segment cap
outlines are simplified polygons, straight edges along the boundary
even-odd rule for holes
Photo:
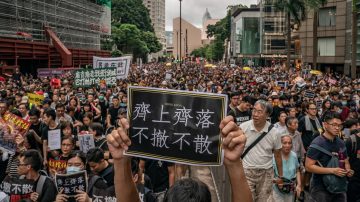
[[[50,100],[52,99],[46,98],[42,101],[42,105],[49,104],[51,104],[52,101]]]

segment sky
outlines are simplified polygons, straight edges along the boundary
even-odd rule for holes
[[[234,5],[241,4],[249,6],[251,4],[256,4],[258,0],[182,0],[182,18],[198,27],[201,27],[203,14],[204,14],[207,7],[210,14],[213,19],[220,19],[226,16],[226,10],[228,5]],[[166,8],[166,31],[172,31],[172,24],[173,18],[179,17],[180,13],[179,8],[179,0],[165,0]]]

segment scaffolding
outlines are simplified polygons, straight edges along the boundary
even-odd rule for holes
[[[91,49],[100,50],[100,39],[102,34],[100,27],[101,16],[104,11],[103,7],[97,4],[92,0],[6,0],[0,0],[0,37],[13,38],[17,38],[34,41],[47,41],[44,26],[50,27],[56,33],[58,37],[66,46],[70,48]]]

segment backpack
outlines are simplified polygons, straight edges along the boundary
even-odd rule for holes
[[[339,177],[333,174],[324,174],[322,177],[323,183],[327,191],[334,194],[347,192],[347,187],[348,183],[346,177]],[[339,161],[337,156],[335,156],[331,153],[319,145],[311,144],[310,147],[315,149],[327,155],[331,156],[331,158],[325,167],[329,168],[338,168],[339,166]],[[321,167],[324,167],[324,166],[319,163]]]

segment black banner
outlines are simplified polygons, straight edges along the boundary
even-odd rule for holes
[[[132,144],[127,152],[129,155],[168,161],[187,164],[202,165],[222,165],[222,160],[221,139],[219,125],[226,113],[227,101],[226,95],[201,93],[140,87],[129,87],[129,101],[128,112],[130,123],[129,135],[131,139]]]
[[[86,171],[83,171],[72,174],[56,174],[55,177],[56,186],[59,193],[62,188],[63,190],[63,194],[65,194],[71,197],[77,195],[76,191],[78,190],[86,192],[88,184],[87,175]]]
[[[32,192],[35,192],[35,182],[32,180],[24,179],[14,178],[7,176],[2,182],[0,186],[0,190],[10,196],[10,201],[19,201],[22,199],[29,199]]]
[[[311,91],[305,91],[304,97],[312,99],[315,98],[315,93]]]

